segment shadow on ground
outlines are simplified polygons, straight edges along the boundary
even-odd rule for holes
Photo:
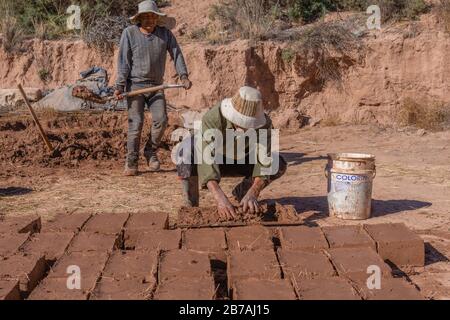
[[[304,163],[309,162],[328,159],[328,158],[324,156],[310,157],[305,157],[305,154],[301,153],[295,153],[297,152],[292,153],[286,152],[281,152],[280,154],[286,161],[289,165],[290,166],[295,166],[300,165]]]
[[[7,197],[24,195],[32,192],[33,190],[28,188],[16,187],[9,187],[7,188],[0,188],[0,196]]]
[[[314,197],[286,197],[273,200],[283,205],[293,205],[299,214],[306,213],[308,212],[313,214],[305,219],[305,223],[314,225],[317,220],[325,218],[329,216],[327,196],[318,196]],[[431,206],[432,203],[414,200],[408,200],[372,200],[372,217],[378,217],[401,212],[415,210]]]

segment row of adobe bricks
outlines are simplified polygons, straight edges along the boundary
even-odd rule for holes
[[[188,230],[182,236],[180,230],[162,230],[168,226],[167,214],[135,214],[128,221],[128,215],[97,215],[92,218],[88,215],[79,214],[59,217],[53,222],[44,224],[41,234],[35,235],[29,240],[27,234],[12,234],[3,232],[14,230],[25,232],[36,232],[40,223],[36,221],[20,228],[9,221],[0,223],[1,238],[0,243],[5,243],[0,254],[3,258],[2,282],[14,279],[14,273],[25,274],[19,282],[22,292],[22,297],[27,296],[40,280],[38,275],[44,273],[46,268],[67,251],[66,259],[81,263],[88,252],[102,252],[105,254],[92,254],[100,260],[94,263],[100,273],[108,257],[107,252],[114,248],[124,248],[141,250],[177,250],[183,241],[183,248],[219,253],[222,249],[239,250],[251,249],[256,250],[273,248],[272,233],[267,229],[255,227],[230,229],[225,233],[220,229]],[[393,261],[399,265],[423,265],[423,242],[402,225],[376,225],[361,227],[333,227],[324,229],[303,227],[292,227],[276,230],[275,234],[281,241],[282,247],[289,250],[316,252],[320,249],[346,247],[376,247],[381,254],[387,254],[382,258],[389,259],[393,251],[413,248],[416,256],[406,254],[392,255],[404,259]],[[284,259],[281,253],[277,258],[289,268],[301,268],[294,273],[315,274],[318,270],[308,270],[306,262],[315,260],[310,257],[303,264],[295,262],[297,254],[289,261],[289,254],[287,250]],[[63,292],[67,291],[63,279],[67,279],[66,271],[61,266],[59,271],[54,269],[46,280],[53,283],[50,287],[63,286]],[[258,257],[272,265],[274,261],[260,252],[251,259],[244,257],[243,261],[258,261]],[[252,271],[245,275],[229,275],[228,280],[230,289],[234,286],[229,279],[250,278],[258,271]],[[42,297],[51,298],[53,290],[46,288],[45,280],[36,294],[45,293]],[[15,254],[10,258],[4,258],[12,253],[6,250],[15,246],[15,239],[17,244],[23,241],[19,246],[21,254]],[[93,286],[87,285],[80,298],[85,298],[91,295]],[[118,292],[124,292],[122,283],[112,281],[109,287],[113,288],[118,286]],[[232,268],[234,254],[228,262],[228,271],[246,268]],[[97,280],[96,274],[88,274],[85,278],[92,279],[94,287]],[[134,285],[132,292],[141,292],[139,286]],[[152,286],[144,285],[146,292],[152,292]],[[81,269],[88,270],[96,270],[91,266]],[[83,232],[73,237],[83,227]],[[354,254],[355,250],[349,250],[348,254]],[[127,274],[127,269],[122,269],[123,274]],[[124,225],[126,230],[124,236],[122,230]],[[364,230],[370,231],[371,238]],[[3,293],[3,298],[8,298],[7,294]],[[196,272],[187,276],[192,278]],[[10,282],[0,286],[7,287]],[[342,258],[349,261],[354,258]],[[175,281],[178,286],[181,281]],[[166,278],[161,275],[160,280]],[[133,283],[130,279],[129,286]]]

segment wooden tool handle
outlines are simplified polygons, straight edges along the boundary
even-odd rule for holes
[[[124,95],[124,96],[129,97],[133,97],[144,94],[151,93],[166,89],[167,86],[165,85],[162,85],[158,86],[142,89],[129,92],[125,94]]]
[[[38,128],[41,137],[44,141],[46,145],[50,152],[53,152],[53,148],[46,135],[34,111],[30,103],[22,86],[19,83],[18,88],[21,93],[22,97],[23,97],[28,108],[34,120],[34,121]]]

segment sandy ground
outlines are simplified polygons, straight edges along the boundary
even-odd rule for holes
[[[425,267],[405,271],[410,280],[418,286],[427,298],[438,299],[450,299],[450,136],[450,132],[430,133],[420,137],[415,130],[402,132],[370,126],[340,126],[323,128],[308,128],[294,134],[283,134],[281,138],[281,150],[290,164],[286,175],[263,192],[262,198],[278,200],[282,203],[295,205],[300,215],[311,225],[330,225],[363,223],[338,220],[328,216],[326,196],[327,186],[324,170],[327,152],[368,152],[376,155],[378,173],[374,185],[373,218],[364,223],[403,222],[425,239],[427,263]],[[122,161],[110,162],[104,164],[83,164],[78,168],[45,168],[15,165],[3,163],[0,173],[0,214],[13,215],[39,214],[46,219],[60,212],[133,212],[145,210],[169,211],[174,222],[177,210],[181,204],[181,190],[174,171],[170,167],[160,173],[144,173],[134,178],[122,177]],[[237,182],[238,178],[225,178],[222,184],[228,193]],[[206,192],[202,192],[202,205],[211,204],[211,196]]]

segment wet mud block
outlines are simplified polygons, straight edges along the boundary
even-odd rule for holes
[[[273,250],[274,244],[273,244],[271,231],[267,228],[262,226],[258,226],[241,227],[235,228],[231,228],[226,231],[227,242],[229,250],[234,250],[232,251],[241,250],[269,250],[267,251]]]
[[[223,229],[214,229],[194,229],[186,230],[184,234],[183,244],[183,248],[186,249],[196,250],[210,252],[220,252],[225,251],[227,247],[225,238],[225,234]]]
[[[106,263],[109,255],[105,252],[73,252],[65,255],[59,259],[49,274],[31,293],[29,300],[87,300],[94,288]],[[75,282],[73,279],[73,275],[74,266],[78,268],[80,279],[80,288],[74,288]]]
[[[291,284],[288,280],[267,280],[249,279],[237,281],[233,284],[232,292],[233,300],[296,300],[296,296],[293,288]]]
[[[68,283],[71,280],[66,277],[64,278],[45,278],[32,292],[28,298],[28,300],[87,300],[98,278],[87,278],[85,277],[81,278],[80,289],[75,288],[74,289],[70,283]]]
[[[42,233],[38,233],[33,235],[28,242],[25,243],[22,249],[24,253],[30,254],[34,253],[37,254],[44,255],[46,260],[48,264],[52,264],[64,254],[70,242],[74,236],[74,233],[70,232],[44,232]]]
[[[213,278],[209,277],[198,278],[192,277],[190,278],[177,278],[166,281],[159,285],[157,288],[153,299],[156,300],[215,300],[215,289],[214,282]]]
[[[364,227],[372,238],[376,241],[378,254],[385,260],[387,260],[398,266],[424,266],[425,262],[425,252],[424,241],[416,234],[410,230],[402,223],[396,223],[394,224],[388,224],[366,225]]]
[[[2,257],[6,257],[14,254],[18,252],[20,247],[28,240],[29,236],[29,234],[6,233],[5,234],[1,233],[0,234],[0,260],[1,258]]]
[[[199,278],[209,278],[212,276],[210,259],[208,254],[205,253],[187,250],[172,250],[161,254],[158,278],[159,278],[159,282],[164,282],[170,280],[182,278],[194,279]]]
[[[137,282],[146,283],[156,283],[159,253],[155,251],[114,251],[110,257],[101,276],[104,278],[119,280],[133,279],[137,279]],[[113,284],[106,284],[109,286],[113,287]]]
[[[92,251],[105,252],[109,252],[120,247],[121,245],[119,237],[117,235],[109,234],[105,234],[86,232],[81,232],[75,236],[71,244],[68,249],[69,252],[85,252]]]
[[[0,280],[19,280],[19,286],[21,294],[26,297],[37,285],[44,277],[48,269],[48,265],[47,265],[44,257],[40,255],[26,254],[16,254],[0,261]]]
[[[3,218],[5,219],[0,220],[0,233],[28,233],[33,234],[41,231],[41,220],[40,216],[36,215],[28,215],[30,216],[9,217]]]
[[[87,232],[104,234],[111,235],[116,235],[120,233],[129,217],[129,213],[118,213],[116,214],[98,214],[93,216],[86,224],[83,229],[83,231]]]
[[[369,247],[376,250],[376,246],[374,241],[371,238],[366,232],[362,226],[335,226],[331,227],[323,227],[322,229],[328,241],[331,248],[348,248],[365,247]]]
[[[21,300],[21,298],[19,286],[19,281],[17,280],[0,280],[0,301],[7,300]]]
[[[124,234],[124,243],[125,249],[130,250],[159,250],[166,251],[178,249],[180,248],[181,240],[181,230],[177,229],[175,230],[162,230],[156,229],[153,231],[146,232],[138,231],[132,231],[126,230]]]
[[[387,278],[385,279],[381,279],[381,285],[380,289],[369,289],[366,282],[359,282],[358,285],[362,294],[364,300],[424,300],[424,299],[418,290],[411,284],[401,278]]]
[[[81,230],[85,223],[90,219],[91,215],[90,213],[73,213],[71,214],[60,214],[51,220],[47,222],[43,223],[42,232],[72,232],[76,233]]]
[[[108,258],[108,252],[73,252],[71,253],[67,253],[59,259],[53,267],[51,272],[48,274],[47,278],[62,278],[66,279],[71,275],[68,272],[68,268],[76,265],[79,269],[81,278],[84,279],[92,279],[97,280],[105,266]]]
[[[126,229],[129,231],[140,231],[144,232],[148,231],[152,231],[156,229],[162,230],[163,229],[168,229],[169,223],[169,217],[168,213],[158,212],[152,212],[144,213],[135,213],[131,215],[126,225]]]
[[[324,253],[320,252],[294,251],[292,250],[281,249],[277,252],[282,269],[284,273],[284,277],[290,279],[294,276],[297,278],[305,278],[309,279],[316,278],[329,278],[337,275],[328,257]]]
[[[373,272],[368,272],[370,266],[376,266],[380,268],[382,278],[383,277],[388,278],[392,277],[392,270],[374,250],[370,248],[337,248],[335,249],[329,249],[328,252],[330,254],[332,262],[340,276],[347,277],[354,281],[366,281]]]
[[[321,229],[317,227],[297,226],[299,227],[285,227],[279,228],[280,240],[282,248],[292,250],[299,250],[317,252],[323,249],[328,248],[328,243]]]
[[[281,279],[281,270],[274,251],[259,250],[257,251],[234,251],[229,253],[227,265],[228,284],[228,288],[232,288],[233,282],[245,279],[252,278],[264,280],[272,280]]]
[[[361,298],[357,292],[346,279],[338,277],[334,277],[332,278],[304,279],[294,279],[293,282],[298,296],[300,300],[361,300]]]
[[[89,300],[149,300],[156,285],[156,281],[150,282],[143,282],[142,279],[137,278],[117,279],[103,278],[97,283],[96,287],[90,295]]]

